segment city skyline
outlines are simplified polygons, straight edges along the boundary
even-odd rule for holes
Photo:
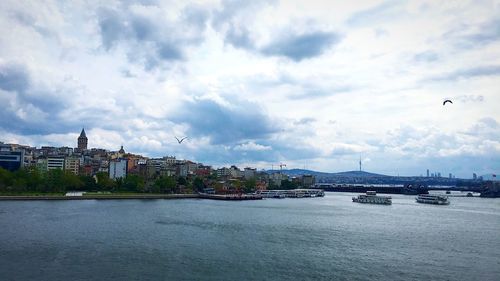
[[[490,1],[361,1],[356,4],[326,1],[212,1],[196,2],[151,0],[101,3],[90,1],[73,1],[70,6],[53,1],[34,2],[1,1],[0,9],[0,100],[3,108],[0,114],[0,141],[30,145],[75,146],[81,127],[85,128],[88,146],[117,151],[122,144],[128,151],[150,157],[169,155],[217,166],[237,165],[268,169],[281,163],[294,167],[327,172],[357,170],[360,161],[366,171],[390,175],[422,175],[427,170],[469,179],[475,173],[480,175],[500,172],[500,114],[497,109],[500,102],[500,41],[498,4]],[[175,136],[189,137],[180,144]],[[445,98],[454,102],[443,105]]]
[[[29,155],[29,159],[25,159],[21,155],[20,160],[20,165],[26,168],[36,166],[35,162],[42,162],[46,161],[47,157],[55,159],[64,159],[57,167],[63,167],[66,159],[69,163],[77,162],[83,162],[84,156],[92,151],[100,155],[102,151],[107,151],[108,155],[112,155],[110,159],[116,159],[127,160],[134,159],[135,162],[140,159],[146,161],[146,159],[151,160],[170,159],[169,162],[176,159],[175,155],[165,155],[150,157],[131,152],[125,152],[123,144],[119,150],[111,149],[107,150],[99,147],[87,147],[88,138],[86,136],[85,129],[83,128],[76,142],[77,146],[66,145],[58,147],[48,146],[40,146],[40,148],[27,144],[9,143],[5,143],[0,140],[0,145],[8,148],[7,150]],[[260,168],[261,171],[276,172],[281,173],[281,171],[301,171],[300,174],[307,172],[328,174],[343,173],[354,173],[358,172],[357,170],[335,171],[317,171],[308,169],[305,165],[302,167],[287,167],[285,163],[275,164],[271,164],[271,168]],[[398,177],[414,177],[443,178],[440,171],[431,172],[427,168],[426,174],[414,175],[396,175]],[[230,163],[224,166],[214,166],[210,163],[206,163],[198,162],[198,164],[204,167],[210,167],[215,170],[226,169],[229,167],[239,169],[234,163]],[[384,175],[370,172],[362,169],[362,162],[360,157],[358,164],[359,164],[359,172],[363,172],[367,175],[394,176],[394,175]],[[244,165],[244,170],[248,169],[257,170],[253,164]],[[78,174],[80,164],[70,169],[73,173]],[[177,159],[179,162],[194,163],[189,159]],[[485,175],[479,176],[488,178],[497,176],[495,174]],[[448,178],[453,179],[457,177],[450,172]],[[476,173],[472,173],[472,180],[477,178]],[[41,152],[46,155],[33,156]],[[468,179],[466,177],[461,179]]]

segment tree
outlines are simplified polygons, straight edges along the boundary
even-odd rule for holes
[[[287,180],[282,180],[281,183],[281,188],[285,190],[295,189],[297,188],[297,184],[291,181]]]
[[[202,179],[198,177],[196,177],[193,182],[193,186],[195,190],[199,192],[203,192],[203,190],[205,187],[205,185]]]
[[[94,178],[90,176],[86,175],[80,175],[79,178],[80,180],[83,184],[82,190],[86,190],[88,191],[93,190],[97,190],[98,188],[98,186]]]
[[[60,169],[56,169],[52,170],[48,170],[46,178],[44,187],[42,191],[47,192],[65,192],[66,190],[66,186],[64,180],[64,173],[65,172]]]
[[[43,173],[36,167],[32,167],[29,171],[29,175],[27,180],[28,190],[38,192],[42,191],[44,185],[45,177],[44,173]]]
[[[11,172],[0,167],[0,190],[3,191],[7,191],[7,188],[12,186],[13,180],[13,176]]]
[[[98,190],[105,191],[110,191],[115,189],[116,185],[116,183],[112,180],[110,179],[108,174],[104,172],[98,172],[96,175],[97,181],[96,185],[97,185]]]
[[[157,179],[153,185],[153,192],[162,193],[172,193],[174,189],[176,186],[176,182],[174,178],[170,176],[162,176]]]
[[[84,186],[84,182],[76,175],[69,171],[65,171],[63,177],[63,183],[65,187],[66,190],[81,190]]]
[[[179,185],[186,185],[187,183],[187,181],[185,177],[178,177],[177,182]]]
[[[255,178],[253,178],[246,180],[244,183],[244,189],[245,193],[248,193],[254,191],[256,186],[256,182]]]
[[[127,175],[123,180],[122,189],[126,190],[127,191],[140,192],[144,192],[144,188],[145,184],[144,180],[141,176],[131,174],[133,175]]]

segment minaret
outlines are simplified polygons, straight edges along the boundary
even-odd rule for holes
[[[86,136],[86,134],[84,129],[83,127],[80,136],[78,138],[78,149],[82,150],[86,150],[87,148],[88,140]]]

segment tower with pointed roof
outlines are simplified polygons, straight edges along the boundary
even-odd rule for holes
[[[84,129],[83,127],[80,136],[78,138],[78,149],[82,150],[86,150],[87,148],[88,140],[86,136],[86,134]]]

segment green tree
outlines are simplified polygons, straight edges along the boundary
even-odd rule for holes
[[[244,182],[244,189],[245,193],[249,193],[255,190],[256,184],[256,179],[254,178],[250,179],[249,179]]]
[[[186,185],[187,183],[187,181],[185,177],[178,177],[177,182],[179,185]]]
[[[32,167],[29,171],[29,175],[27,180],[28,188],[31,191],[38,192],[42,191],[44,185],[45,177],[44,173],[43,173],[36,167]]]
[[[281,183],[281,189],[288,190],[292,189],[296,189],[298,185],[295,183],[289,180],[282,180]]]
[[[69,171],[65,171],[63,177],[63,183],[64,185],[66,190],[82,190],[84,186],[84,182],[76,175],[72,173]]]
[[[170,176],[162,176],[157,179],[156,179],[154,184],[153,185],[153,192],[160,193],[172,193],[174,190],[176,186],[176,182],[174,178]]]
[[[202,179],[198,177],[196,177],[193,181],[193,186],[195,190],[199,192],[203,192],[203,190],[205,187],[205,185]]]
[[[96,185],[98,190],[101,191],[110,191],[115,189],[116,187],[116,182],[110,179],[108,174],[104,172],[98,172],[96,175],[97,180],[96,181]]]
[[[98,186],[94,178],[90,176],[86,175],[80,175],[79,178],[80,180],[83,184],[82,190],[89,191],[97,190],[98,188]]]
[[[145,184],[144,180],[141,176],[137,175],[127,175],[123,180],[122,189],[127,191],[136,192],[144,192],[144,188]]]
[[[3,191],[7,191],[8,187],[11,187],[13,183],[13,176],[11,172],[7,170],[0,167],[0,190]]]
[[[64,180],[64,173],[65,172],[60,169],[56,169],[52,170],[48,170],[46,178],[44,187],[42,191],[47,192],[65,192],[66,190],[66,186]]]

